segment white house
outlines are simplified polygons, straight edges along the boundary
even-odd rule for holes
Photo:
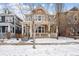
[[[10,32],[12,36],[13,38],[16,32],[16,30],[20,30],[21,32],[21,24],[22,20],[14,14],[9,13],[9,10],[6,10],[6,12],[1,14],[0,15],[0,37],[5,36],[7,32]]]

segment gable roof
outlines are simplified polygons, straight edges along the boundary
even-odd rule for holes
[[[40,6],[41,7],[38,7],[32,10],[32,13],[37,13],[37,11],[41,10],[44,14],[48,14],[48,11],[44,9],[44,8]]]
[[[74,7],[69,10],[70,11],[78,11],[79,9],[76,7]]]

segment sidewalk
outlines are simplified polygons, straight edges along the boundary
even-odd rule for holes
[[[35,44],[38,45],[70,45],[73,44],[71,45],[78,44],[79,44],[79,39],[74,40],[73,38],[61,37],[60,36],[58,40],[55,38],[36,38],[35,40]],[[20,38],[19,40],[13,39],[8,39],[10,40],[5,40],[5,41],[0,43],[0,45],[33,45],[33,41],[34,40],[30,39],[27,41],[22,41]]]

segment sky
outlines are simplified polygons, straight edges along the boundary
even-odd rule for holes
[[[7,8],[13,13],[17,15],[21,18],[23,19],[24,18],[24,14],[27,14],[31,12],[32,10],[32,8],[36,8],[36,7],[41,6],[45,9],[51,14],[55,14],[55,4],[53,3],[0,3],[0,13],[3,13],[3,10]],[[75,7],[79,8],[79,3],[63,3],[63,10],[66,11],[74,7]],[[30,6],[31,6],[31,7],[30,8]],[[33,7],[33,6],[34,6],[35,7]]]

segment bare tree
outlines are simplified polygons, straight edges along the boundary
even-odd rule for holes
[[[33,39],[33,47],[35,50],[35,29],[36,31],[34,19],[32,19],[32,27]],[[35,9],[34,8],[34,4],[29,4],[31,10]],[[32,18],[33,18],[33,17],[32,16]]]
[[[32,32],[33,32],[33,47],[35,49],[35,23],[34,23],[34,20],[32,19]],[[22,7],[22,5],[19,4],[17,6],[21,12],[21,14],[22,14],[25,21],[24,14],[23,14],[23,10],[22,10],[23,7]],[[28,4],[29,7],[29,6],[31,11],[34,9],[34,4],[31,3]],[[32,18],[34,18],[32,17]]]
[[[78,31],[78,26],[79,28],[78,24],[79,26],[79,22],[78,18],[79,20],[78,16],[79,16],[77,11],[77,13],[75,12],[76,13],[72,12],[74,13],[69,13],[69,15],[67,15],[67,21],[66,19],[67,25],[67,27],[71,28],[69,29],[70,35],[69,34],[70,37],[74,36],[76,36]],[[75,38],[76,37],[74,37],[74,38]]]
[[[63,10],[63,4],[61,3],[55,3],[55,7],[56,13],[57,22],[58,30],[58,34],[59,36],[60,32],[60,19],[61,13]],[[58,37],[57,35],[57,39]]]

